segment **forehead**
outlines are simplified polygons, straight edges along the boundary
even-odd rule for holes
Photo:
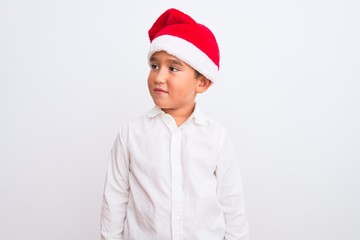
[[[157,51],[159,52],[155,52],[150,58],[150,61],[166,61],[176,63],[181,65],[190,66],[180,59],[175,56],[168,53],[164,51]]]

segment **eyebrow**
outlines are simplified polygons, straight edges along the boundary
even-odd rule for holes
[[[167,60],[166,62],[171,64],[175,64],[180,66],[184,66],[184,65],[181,61],[174,59],[169,59],[171,60]],[[156,61],[160,61],[156,58],[157,57],[151,56],[150,61],[151,62]]]
[[[184,66],[182,62],[178,60],[169,60],[168,62],[172,64],[181,65],[179,66]]]

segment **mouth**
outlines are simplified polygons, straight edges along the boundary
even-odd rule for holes
[[[160,88],[154,88],[154,92],[157,94],[168,93],[168,92]]]

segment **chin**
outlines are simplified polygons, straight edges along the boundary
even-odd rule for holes
[[[155,104],[156,106],[162,109],[167,109],[166,105],[159,104]]]
[[[167,108],[167,104],[162,103],[158,101],[154,101],[154,103],[157,107],[162,108]]]

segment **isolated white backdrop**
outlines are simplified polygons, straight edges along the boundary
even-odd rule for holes
[[[118,1],[73,0],[43,1],[0,0],[0,239],[23,240],[94,240],[99,239],[99,225],[103,183],[110,150],[119,125],[147,110],[153,105],[146,88],[147,67],[146,56],[148,47],[147,30],[159,14],[169,7],[179,8],[210,27],[218,37],[221,53],[221,80],[198,100],[205,112],[228,128],[237,150],[242,170],[252,240],[360,240],[360,179],[359,175],[360,145],[360,4],[357,0],[243,1]]]

